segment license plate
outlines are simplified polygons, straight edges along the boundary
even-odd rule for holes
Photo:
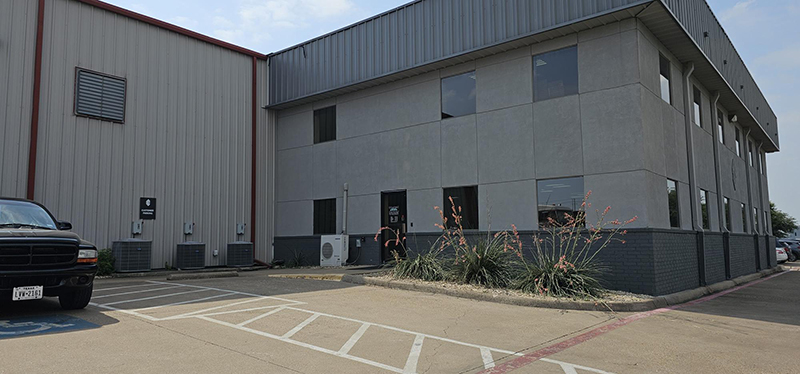
[[[13,290],[12,301],[34,300],[43,298],[43,286],[26,286],[24,287],[15,287]]]

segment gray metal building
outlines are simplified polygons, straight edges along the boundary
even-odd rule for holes
[[[392,225],[407,232],[409,248],[422,251],[436,236],[437,206],[446,206],[446,196],[455,196],[465,210],[472,234],[518,226],[528,238],[547,218],[575,209],[575,202],[591,189],[594,206],[612,206],[612,218],[640,217],[633,223],[625,246],[613,246],[601,256],[611,268],[606,280],[615,288],[662,295],[775,266],[769,215],[766,153],[779,151],[778,120],[705,0],[419,0],[273,54],[263,55],[95,0],[11,0],[0,4],[0,106],[0,162],[0,195],[35,198],[72,223],[78,233],[102,246],[129,236],[141,196],[158,198],[158,218],[146,222],[143,237],[154,241],[153,265],[171,262],[176,243],[195,239],[223,252],[226,243],[242,239],[254,241],[257,260],[289,259],[301,252],[314,264],[320,253],[320,235],[347,232],[350,262],[374,265],[388,259],[387,251],[371,239],[381,226]],[[83,72],[125,92],[95,113],[82,112],[79,76]],[[224,252],[215,257],[209,249],[205,265],[224,265]],[[193,235],[183,236],[183,224],[194,223]],[[236,234],[236,224],[247,224],[245,237]],[[122,119],[114,110],[122,103]]]

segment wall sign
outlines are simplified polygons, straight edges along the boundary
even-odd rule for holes
[[[389,216],[390,220],[389,223],[398,223],[399,221],[399,206],[390,206],[389,209]]]
[[[139,218],[145,220],[152,220],[156,219],[156,198],[151,198],[142,197],[140,200],[139,214]]]

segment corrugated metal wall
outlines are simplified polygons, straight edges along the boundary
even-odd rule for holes
[[[28,160],[32,97],[36,34],[37,2],[28,0],[2,0],[0,4],[0,196],[11,197],[25,197]]]
[[[777,118],[745,64],[705,0],[661,0],[671,11],[720,72],[739,97],[766,131],[775,144],[779,144]],[[705,36],[704,32],[708,32],[708,37]]]
[[[642,0],[490,0],[419,0],[352,26],[271,55],[270,105],[274,105],[419,66],[562,25],[584,18],[646,2]]]
[[[257,228],[256,247],[256,255],[258,259],[269,262],[273,259],[272,244],[274,237],[274,203],[275,171],[274,167],[275,155],[275,126],[276,120],[274,111],[261,108],[268,103],[269,66],[267,61],[259,60],[257,73],[258,91],[257,133],[256,164],[257,168],[256,175],[257,188],[256,203],[256,224]]]
[[[35,196],[61,218],[72,221],[76,232],[101,247],[109,247],[113,240],[129,237],[131,222],[138,218],[139,197],[157,197],[157,220],[145,222],[143,238],[154,240],[153,266],[158,268],[172,262],[175,244],[184,241],[183,222],[195,222],[194,234],[187,239],[207,242],[207,265],[224,264],[226,243],[236,240],[235,223],[245,223],[250,230],[251,121],[252,58],[244,55],[74,1],[57,0],[46,2],[40,130]],[[74,82],[76,66],[127,78],[127,103],[125,123],[120,124],[73,116]],[[213,249],[220,249],[220,257],[210,256]],[[249,240],[249,234],[238,239]]]

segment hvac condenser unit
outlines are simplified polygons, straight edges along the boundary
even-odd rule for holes
[[[254,261],[253,250],[253,243],[241,241],[228,243],[227,248],[227,266],[232,267],[241,267],[252,266]]]
[[[151,263],[152,241],[131,238],[118,241],[112,242],[112,254],[115,259],[114,267],[116,272],[143,272],[151,270]]]
[[[205,243],[197,242],[193,242],[178,243],[177,247],[175,267],[183,270],[204,268],[205,266],[206,251]]]
[[[348,258],[349,251],[348,240],[349,240],[348,235],[324,235],[321,237],[320,258],[320,266],[341,266],[345,264]]]

